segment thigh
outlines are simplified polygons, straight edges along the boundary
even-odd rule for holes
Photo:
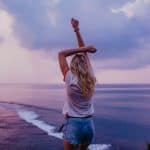
[[[88,148],[89,144],[82,144],[80,145],[78,150],[88,150]]]
[[[66,140],[64,140],[64,150],[77,150],[78,149],[78,145],[75,145],[71,144]]]

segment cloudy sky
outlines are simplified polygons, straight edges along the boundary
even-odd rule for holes
[[[99,83],[150,83],[150,5],[150,0],[117,0],[113,1],[107,0],[74,0],[76,1],[61,0],[0,0],[0,23],[1,21],[0,30],[0,82],[15,83],[13,82],[38,83],[62,83],[62,76],[58,65],[57,54],[61,49],[72,48],[77,47],[76,39],[70,24],[70,18],[74,17],[80,20],[80,28],[86,44],[94,45],[98,50],[95,55],[90,54],[90,56],[96,77]]]

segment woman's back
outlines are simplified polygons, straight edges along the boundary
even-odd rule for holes
[[[77,77],[76,77],[72,74],[71,70],[68,70],[65,76],[65,78],[64,80],[66,84],[67,96],[67,102],[66,100],[64,106],[63,110],[63,114],[67,114],[66,113],[70,116],[79,117],[83,117],[91,115],[94,113],[93,102],[92,96],[84,96],[82,93],[80,86],[78,85],[78,81]]]

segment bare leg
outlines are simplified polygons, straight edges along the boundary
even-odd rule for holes
[[[77,150],[78,146],[79,145],[74,145],[69,143],[68,141],[64,140],[64,150]]]
[[[79,150],[88,150],[88,145],[80,145]]]

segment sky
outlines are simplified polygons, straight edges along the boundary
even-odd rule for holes
[[[97,52],[89,55],[98,83],[150,83],[150,13],[150,0],[117,0],[113,1],[107,0],[78,0],[74,1],[62,0],[10,0],[0,0],[0,19],[1,23],[0,28],[0,83],[63,83],[63,78],[59,66],[57,57],[59,51],[70,48],[74,48],[78,47],[75,35],[71,27],[70,21],[71,17],[77,18],[80,22],[80,30],[86,45],[93,45],[97,48]]]

